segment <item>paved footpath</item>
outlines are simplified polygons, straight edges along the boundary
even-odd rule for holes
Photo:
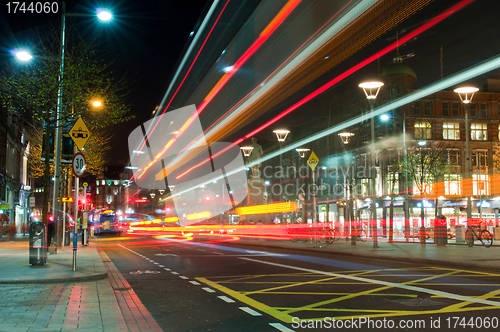
[[[29,266],[28,238],[19,236],[10,241],[0,240],[0,332],[35,331],[118,331],[163,331],[153,318],[126,281],[116,269],[105,253],[92,244],[86,247],[78,246],[76,271],[72,271],[72,250],[69,246],[58,250],[57,254],[48,255],[47,262],[44,266]]]

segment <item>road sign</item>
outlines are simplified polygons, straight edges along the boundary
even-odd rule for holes
[[[74,155],[72,165],[75,176],[79,178],[84,174],[86,167],[86,162],[85,158],[83,154],[79,152]]]
[[[29,202],[30,207],[35,207],[35,197],[30,197]]]
[[[73,202],[73,198],[71,197],[63,197],[62,200],[62,202]]]
[[[310,168],[314,171],[319,161],[318,157],[317,157],[313,151],[312,151],[309,158],[307,162]]]
[[[89,185],[87,184],[89,183],[85,182],[81,185],[85,188]]]
[[[80,151],[81,151],[89,139],[90,135],[90,132],[81,117],[80,117],[75,123],[69,133],[71,138],[77,146]]]

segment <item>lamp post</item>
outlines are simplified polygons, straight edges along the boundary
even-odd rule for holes
[[[305,148],[298,148],[300,149],[296,149],[302,161],[302,163],[301,167],[305,167],[305,163],[304,162],[306,155],[310,150],[311,149]],[[302,206],[302,223],[307,223],[307,214],[305,202],[305,193],[303,194],[302,195],[303,199]],[[302,185],[304,185],[304,180],[302,177]],[[299,172],[299,176],[301,174],[300,170]]]
[[[463,105],[465,112],[466,146],[466,175],[467,179],[470,179],[470,161],[469,138],[469,124],[468,117],[469,105],[472,100],[474,93],[478,91],[479,89],[475,87],[463,87],[455,89],[454,88],[454,92],[458,94]],[[467,223],[471,218],[471,195],[467,195]]]
[[[353,234],[353,230],[351,218],[350,193],[351,195],[352,187],[352,180],[350,179],[349,178],[346,184],[347,185],[346,192],[346,207],[348,212],[347,215],[349,220],[350,230],[351,245],[356,245],[356,238]],[[348,132],[342,132],[338,134],[342,140],[342,141],[346,146],[349,142],[351,137],[355,135],[354,133]],[[355,215],[355,219],[357,222],[357,216],[356,218],[357,212]],[[356,206],[356,210],[358,210],[357,207],[357,203]],[[347,220],[344,220],[344,227],[345,225],[345,221]]]
[[[84,14],[65,13],[65,1],[62,2],[61,27],[61,63],[59,77],[59,82],[57,103],[56,116],[56,132],[55,143],[56,145],[54,159],[54,181],[53,200],[52,204],[53,210],[53,214],[55,217],[58,209],[58,204],[59,188],[60,184],[59,180],[60,174],[60,165],[62,133],[61,115],[62,111],[63,86],[65,51],[65,27],[66,25],[65,20],[66,16],[88,16]],[[106,11],[100,11],[96,16],[102,21],[108,21],[112,19],[112,15]],[[57,238],[57,243],[59,246],[59,228],[60,230],[59,218],[57,218],[56,230]]]
[[[272,131],[276,134],[280,147],[280,151],[281,151],[283,143],[285,140],[290,131],[288,130],[283,129],[281,130],[276,130]],[[282,200],[283,196],[282,179],[283,175],[282,158],[282,153],[280,153],[280,168],[281,172],[280,181],[280,203]],[[281,217],[280,224],[283,220],[283,213],[281,213]]]
[[[378,249],[378,242],[377,235],[378,237],[377,222],[376,199],[375,181],[375,177],[372,173],[375,168],[375,143],[374,122],[374,118],[372,115],[371,120],[371,170],[369,171],[371,186],[372,219],[372,225],[373,247]],[[365,82],[358,85],[363,89],[370,106],[370,112],[372,112],[374,107],[375,99],[376,99],[381,87],[384,85],[382,82]]]

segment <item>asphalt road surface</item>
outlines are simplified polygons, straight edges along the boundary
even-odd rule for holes
[[[341,256],[328,253],[315,253],[232,243],[214,243],[188,241],[184,238],[121,237],[100,237],[99,243],[164,331],[392,331],[453,331],[492,331],[500,329],[500,274],[484,271],[463,270],[445,267]]]

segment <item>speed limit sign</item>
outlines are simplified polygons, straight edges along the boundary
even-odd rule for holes
[[[72,164],[73,171],[76,177],[80,178],[84,173],[86,168],[86,160],[84,156],[81,152],[79,152],[74,155],[73,159]]]

